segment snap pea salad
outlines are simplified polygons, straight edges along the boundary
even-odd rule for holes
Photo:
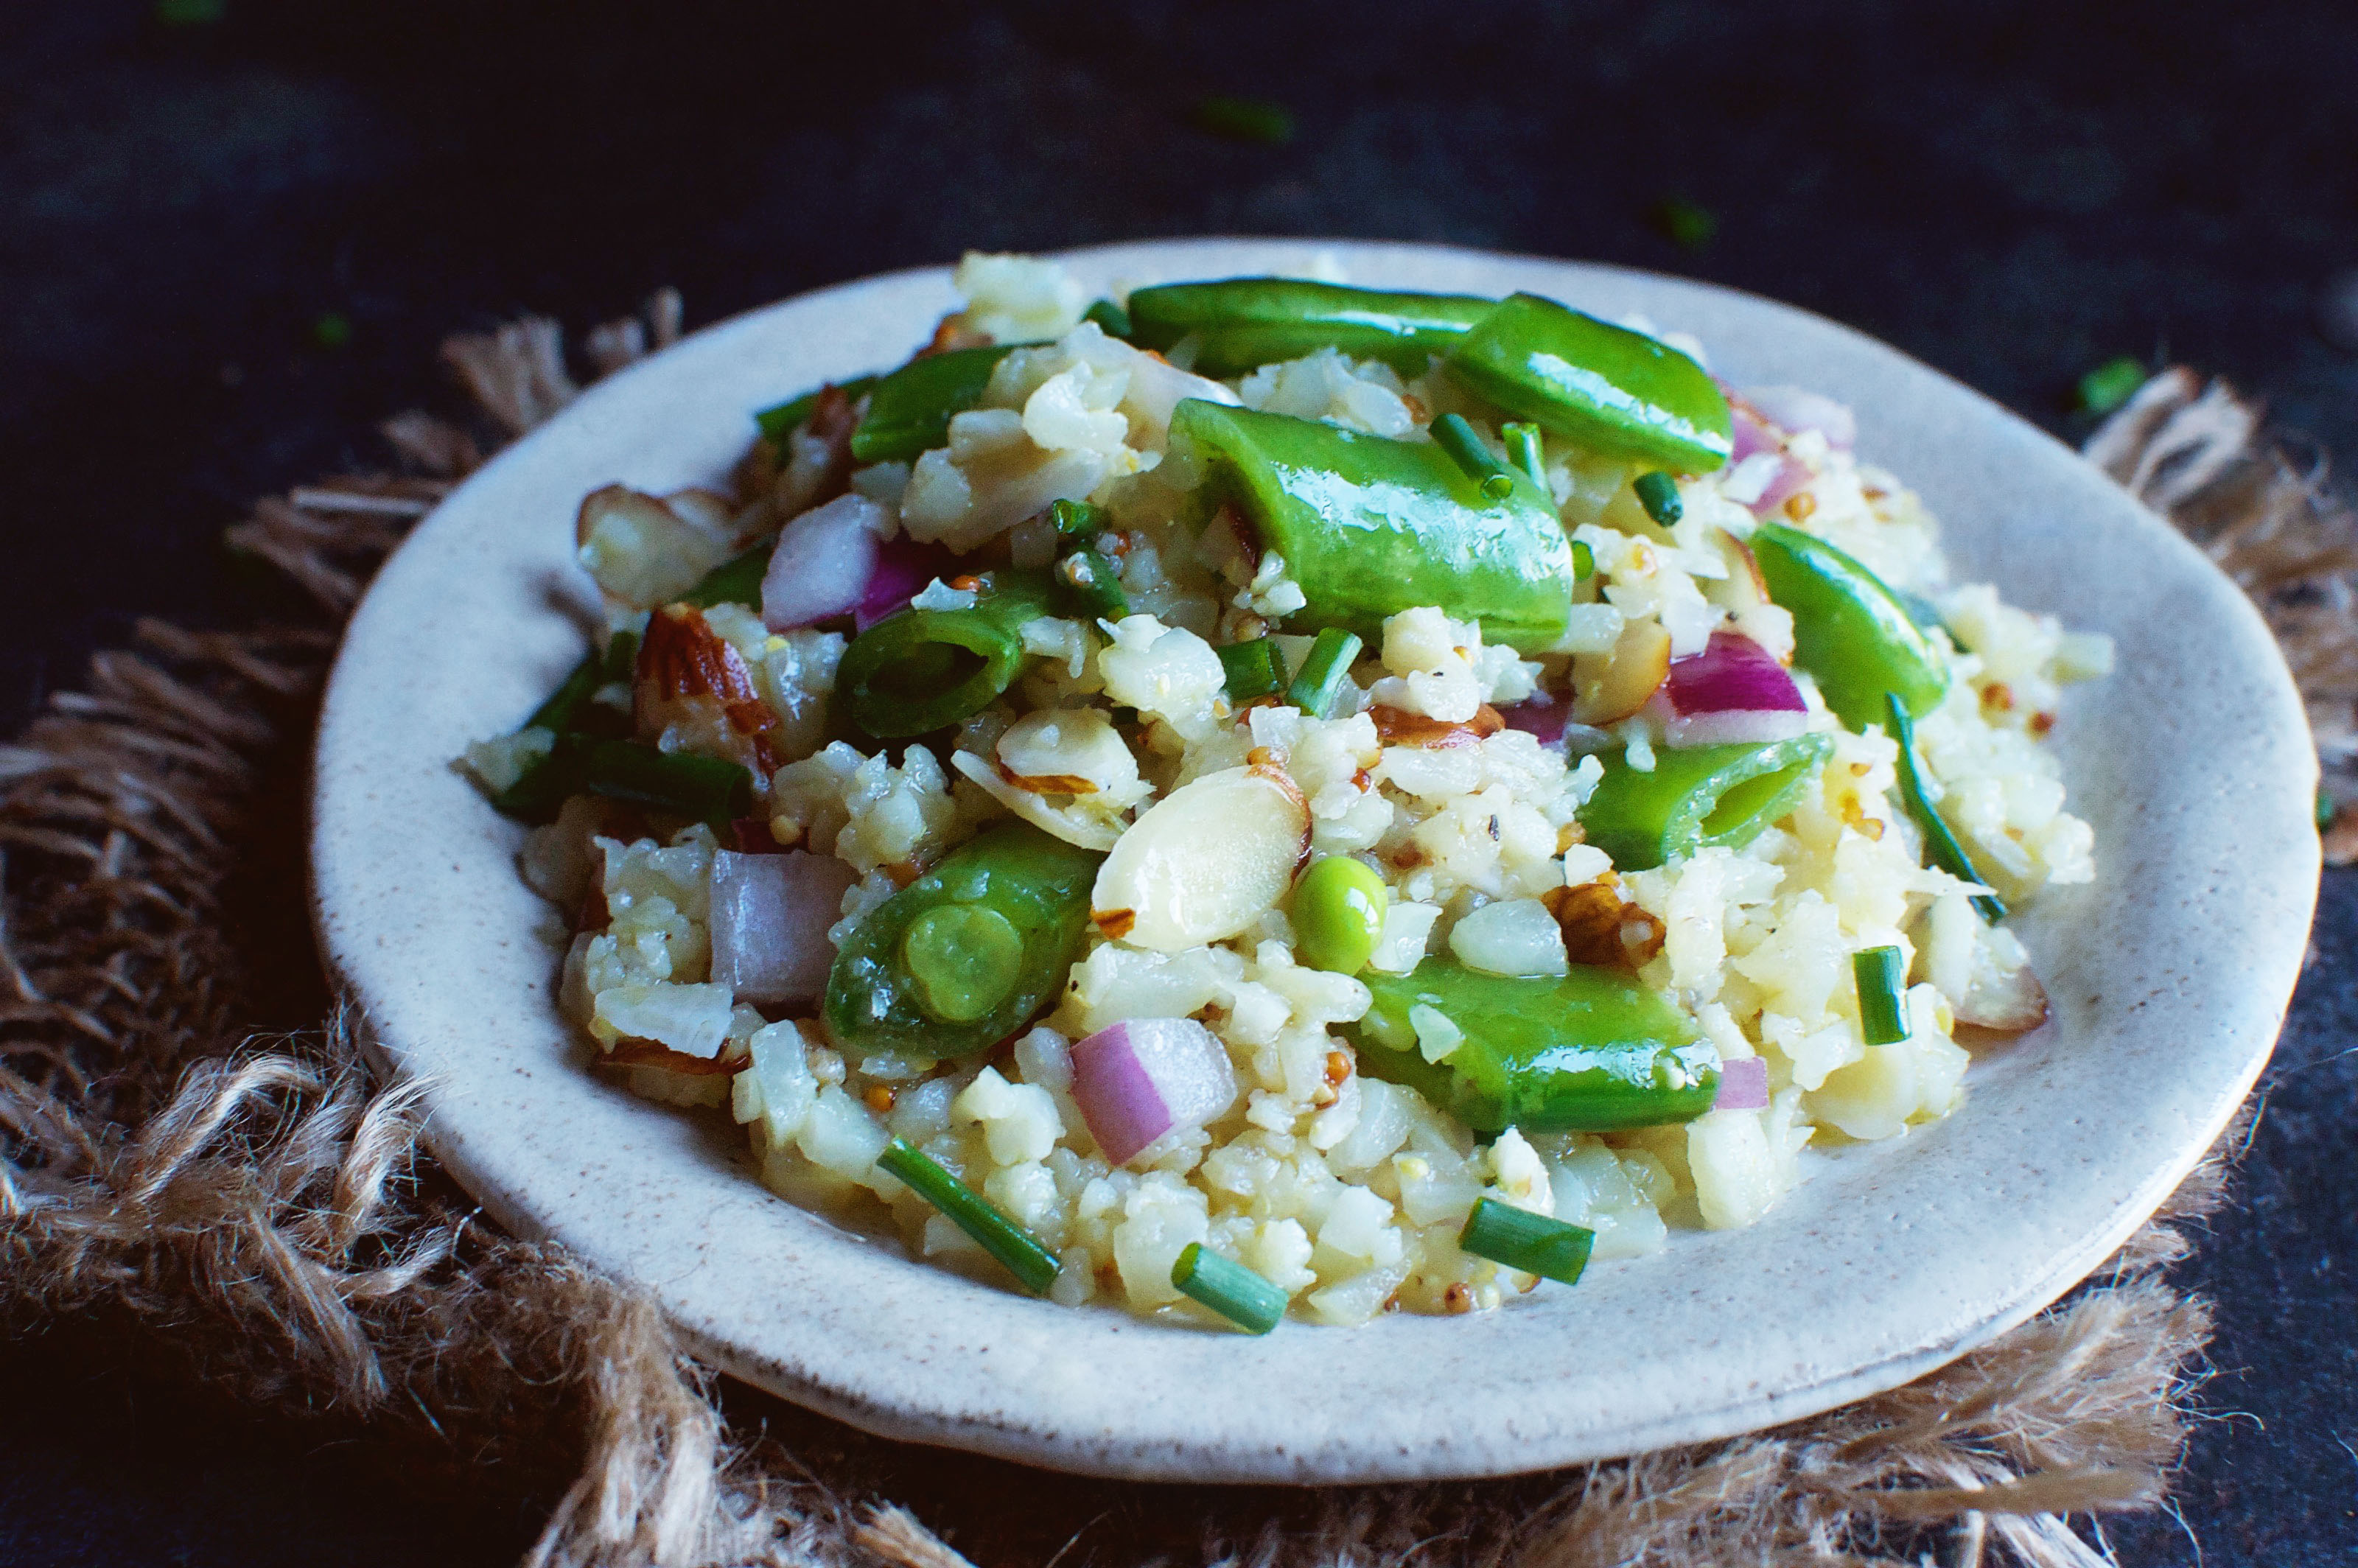
[[[764,406],[734,492],[599,491],[583,506],[578,542],[610,612],[608,634],[521,727],[466,760],[497,810],[530,825],[526,873],[579,916],[560,994],[607,1065],[658,1098],[732,1107],[772,1185],[801,1201],[882,1217],[934,1254],[1065,1301],[1105,1298],[1264,1334],[1289,1314],[1350,1323],[1389,1307],[1462,1313],[1655,1244],[1665,1223],[1746,1224],[1793,1180],[1801,1143],[1890,1136],[1954,1108],[1962,1033],[2019,1031],[2046,1012],[2004,901],[2083,874],[2086,843],[2056,798],[2034,822],[1980,781],[2054,723],[2053,688],[2102,665],[2093,645],[1946,580],[1914,498],[1854,457],[1849,411],[1787,387],[1736,394],[1676,339],[1528,292],[1495,298],[1260,276],[1161,284],[1092,301],[1049,265],[969,257],[968,304],[915,357]]]

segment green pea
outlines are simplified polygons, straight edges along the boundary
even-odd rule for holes
[[[1023,955],[1022,936],[1005,916],[983,904],[959,903],[940,906],[925,913],[911,925],[903,941],[902,961],[916,986],[921,1005],[942,1022],[968,1023],[987,1014],[1005,998],[1017,980]]]
[[[1292,911],[1298,958],[1312,967],[1345,974],[1356,974],[1368,962],[1384,925],[1388,903],[1385,886],[1377,873],[1357,859],[1337,855],[1320,860],[1296,882]]]

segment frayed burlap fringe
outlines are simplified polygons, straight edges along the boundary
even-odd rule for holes
[[[334,633],[387,547],[483,456],[475,431],[413,413],[384,427],[408,476],[334,479],[262,503],[232,542],[281,568],[319,604],[318,626],[203,635],[143,622],[135,649],[99,655],[84,692],[63,693],[0,759],[0,1320],[19,1336],[89,1314],[177,1355],[189,1374],[263,1410],[345,1418],[445,1454],[474,1481],[541,1500],[547,1517],[529,1564],[961,1568],[969,1562],[878,1484],[880,1443],[804,1444],[734,1431],[651,1302],[545,1245],[511,1238],[477,1221],[416,1140],[427,1086],[373,1084],[341,1011],[293,1039],[249,1039],[255,977],[289,955],[243,947],[223,890],[255,858],[299,867],[299,814],[263,807],[266,762],[298,754]],[[2188,1248],[2180,1228],[2219,1205],[2226,1170],[2216,1150],[2099,1278],[2064,1303],[1915,1384],[1790,1426],[1721,1443],[1483,1485],[1336,1488],[1310,1497],[1240,1489],[1130,1488],[1138,1509],[1171,1508],[1218,1568],[1356,1568],[1410,1557],[1481,1568],[1918,1562],[2082,1568],[2110,1560],[2065,1522],[2070,1515],[2159,1503],[2181,1446],[2210,1314],[2159,1274]],[[2095,435],[2090,453],[2197,537],[2261,600],[2290,651],[2337,766],[2352,758],[2351,518],[2259,437],[2257,415],[2225,388],[2173,370]],[[532,428],[576,395],[556,324],[535,319],[445,347],[494,445]],[[637,319],[592,332],[584,351],[602,374],[676,337],[680,305],[666,290]],[[1056,1484],[1041,1481],[1030,1506],[1054,1513]]]

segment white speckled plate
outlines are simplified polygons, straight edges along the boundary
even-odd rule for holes
[[[829,289],[722,322],[601,384],[460,488],[387,564],[352,623],[327,698],[318,745],[314,867],[318,932],[330,963],[364,1006],[384,1065],[433,1077],[431,1145],[500,1220],[652,1290],[699,1352],[739,1377],[875,1432],[1080,1471],[1145,1478],[1300,1482],[1459,1476],[1518,1471],[1720,1436],[1808,1414],[1909,1380],[2023,1320],[2082,1277],[2147,1217],[2222,1128],[2269,1053],[2303,953],[2318,878],[2313,756],[2296,693],[2260,619],[2199,553],[2063,447],[1971,391],[1863,335],[1797,309],[1699,284],[1594,266],[1415,245],[1201,241],[1107,247],[1067,258],[1093,284],[1303,271],[1324,254],[1366,284],[1499,294],[1520,287],[1697,334],[1729,380],[1806,384],[1856,406],[1862,453],[1904,476],[1943,520],[1956,573],[2119,640],[2119,673],[2074,695],[2058,735],[2074,807],[2095,824],[2101,881],[2048,896],[2018,925],[2055,1001],[2055,1024],[1974,1064],[1961,1112],[1904,1139],[1815,1160],[1810,1180],[1747,1231],[1679,1235],[1666,1250],[1465,1319],[1392,1315],[1352,1332],[1289,1324],[1264,1339],[1058,1307],[929,1268],[772,1197],[752,1177],[733,1126],[638,1101],[591,1076],[553,1007],[548,915],[512,870],[518,837],[448,764],[469,741],[512,728],[580,655],[587,586],[568,559],[578,499],[611,480],[660,492],[724,475],[750,438],[749,411],[821,381],[897,363],[954,303],[946,268],[898,274]]]

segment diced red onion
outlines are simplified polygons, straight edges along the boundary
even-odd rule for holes
[[[1730,397],[1732,448],[1729,462],[1732,466],[1758,452],[1780,452],[1782,443],[1780,435],[1737,396]]]
[[[856,879],[851,868],[839,859],[796,850],[774,854],[744,854],[723,849],[714,852],[710,882],[711,979],[730,986],[738,1000],[762,1005],[783,1005],[813,1000],[823,992],[835,953],[827,932],[840,917],[843,896]]]
[[[883,507],[871,498],[851,492],[795,516],[781,532],[763,579],[762,612],[764,624],[773,632],[783,632],[849,611],[860,605],[877,570],[882,535],[889,523]]]
[[[1667,678],[1652,701],[1652,711],[1663,727],[1665,743],[1671,748],[1790,739],[1807,728],[1807,706],[1791,676],[1774,656],[1740,633],[1714,632],[1703,652],[1671,661]]]
[[[1234,1102],[1239,1088],[1227,1050],[1206,1027],[1191,1020],[1153,1018],[1124,1021],[1091,1034],[1072,1046],[1072,1095],[1107,1161],[1120,1165],[1174,1129],[1197,1128],[1226,1111]]]
[[[1507,727],[1533,734],[1544,746],[1562,743],[1571,710],[1571,701],[1541,691],[1524,700],[1497,710]]]
[[[1759,1056],[1724,1061],[1712,1109],[1757,1110],[1766,1108],[1769,1103],[1767,1061]]]
[[[1813,429],[1823,433],[1831,448],[1848,449],[1856,443],[1856,418],[1851,407],[1822,394],[1796,386],[1779,385],[1744,388],[1739,395],[1762,419],[1790,434]]]
[[[884,543],[865,593],[854,611],[856,626],[860,631],[907,607],[911,599],[936,579],[955,575],[954,557],[941,546],[923,545],[903,538]]]

